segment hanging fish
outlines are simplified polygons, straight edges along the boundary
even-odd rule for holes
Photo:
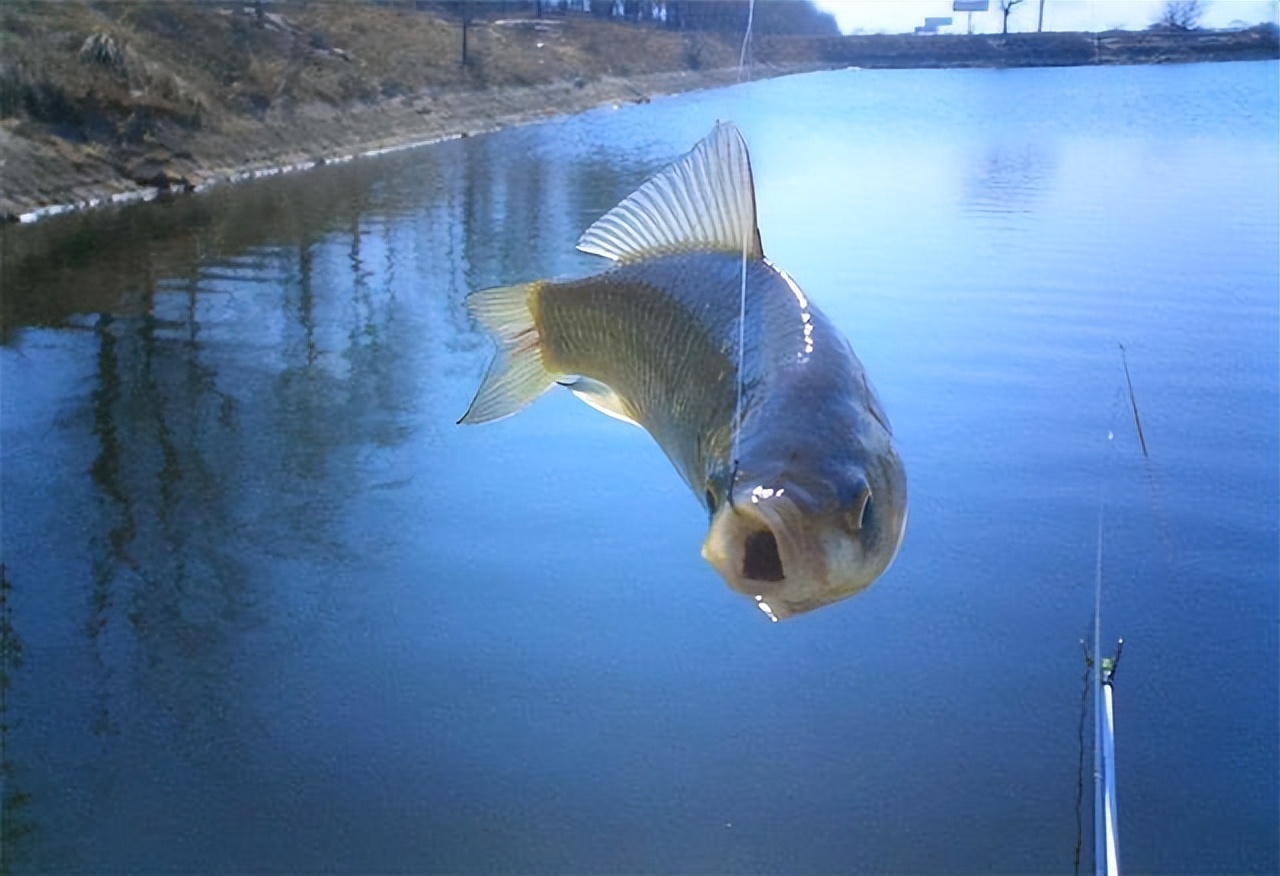
[[[615,262],[609,271],[579,280],[535,282],[471,293],[466,302],[473,316],[496,340],[498,350],[462,423],[481,423],[514,414],[557,382],[603,413],[642,426],[653,437],[712,516],[702,553],[732,588],[750,597],[775,621],[858,593],[887,569],[899,549],[907,518],[907,484],[886,415],[849,343],[788,276],[764,257],[756,221],[755,196],[746,144],[734,124],[721,123],[691,151],[631,194],[583,233],[577,248]]]

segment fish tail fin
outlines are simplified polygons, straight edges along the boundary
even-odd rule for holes
[[[467,411],[458,422],[466,424],[484,423],[514,414],[529,404],[556,382],[556,377],[544,367],[540,339],[530,306],[530,297],[536,293],[539,282],[521,285],[493,288],[472,293],[466,300],[467,308],[478,324],[492,334],[497,344],[497,349],[480,386]]]

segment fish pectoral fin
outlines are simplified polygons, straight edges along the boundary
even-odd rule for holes
[[[561,385],[566,386],[573,394],[593,408],[608,416],[636,426],[640,425],[625,400],[608,385],[584,376],[560,381]]]
[[[529,305],[529,298],[539,284],[530,284],[490,289],[473,293],[465,299],[468,309],[477,323],[493,335],[497,344],[497,350],[482,382],[466,413],[458,422],[468,424],[482,423],[506,417],[525,407],[554,384],[557,378],[544,367],[539,335]]]
[[[577,244],[578,250],[622,262],[669,253],[706,250],[745,253],[750,259],[763,259],[763,254],[756,219],[755,195],[748,151],[740,131],[730,122],[721,122],[687,154],[650,179],[586,230]]]

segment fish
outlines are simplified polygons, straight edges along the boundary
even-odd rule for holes
[[[765,258],[757,222],[754,182],[746,141],[733,122],[720,122],[694,148],[643,184],[583,232],[576,248],[614,263],[603,272],[580,279],[542,280],[473,292],[465,300],[474,322],[493,337],[497,349],[461,424],[484,423],[512,415],[558,384],[604,414],[640,426],[651,435],[710,516],[701,554],[733,590],[748,597],[774,622],[847,598],[865,589],[892,564],[904,537],[908,511],[907,479],[887,415],[850,343],[788,274]]]

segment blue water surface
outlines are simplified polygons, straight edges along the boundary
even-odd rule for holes
[[[1280,869],[1280,640],[1280,208],[1280,67],[1269,62],[1151,67],[814,73],[669,98],[150,204],[4,228],[0,368],[5,590],[4,861],[16,872],[476,872],[1049,873],[1091,868],[1091,721],[1081,704],[1102,532],[1103,639],[1126,641],[1116,684],[1121,861],[1129,873],[1273,873]],[[897,564],[864,595],[775,626],[699,558],[707,516],[649,437],[554,391],[518,416],[486,427],[456,427],[491,353],[461,306],[467,290],[601,268],[572,247],[582,229],[721,120],[736,120],[752,148],[764,249],[850,337],[887,407],[911,481],[911,522]],[[1123,343],[1149,457],[1140,448],[1119,345]]]

